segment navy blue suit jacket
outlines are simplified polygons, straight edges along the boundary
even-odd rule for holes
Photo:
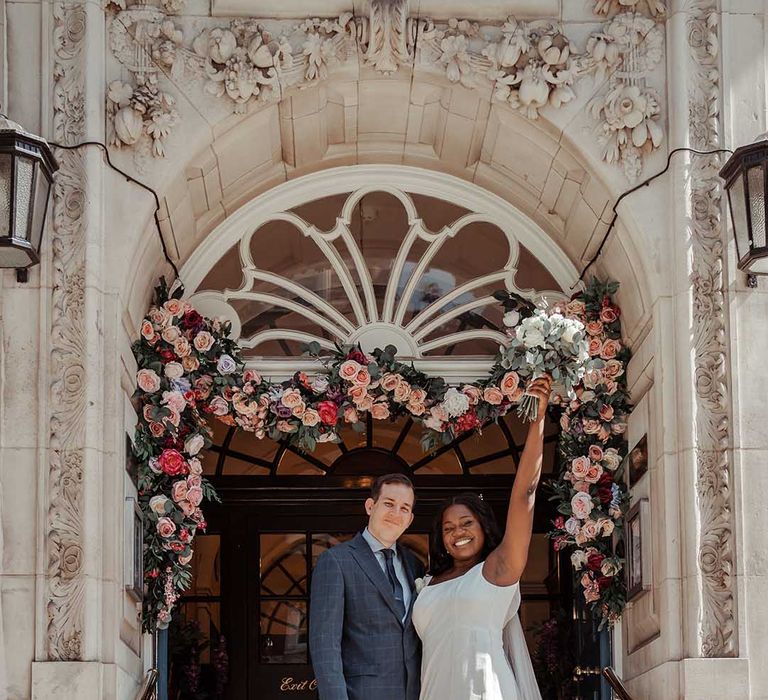
[[[370,547],[359,532],[353,540],[335,546],[321,554],[313,573],[311,592],[309,630],[310,655],[317,680],[320,700],[418,700],[420,689],[420,672],[421,656],[420,643],[411,621],[411,612],[416,596],[413,580],[424,575],[423,565],[411,552],[398,545],[398,551],[411,584],[412,600],[404,622],[399,618],[391,585]]]

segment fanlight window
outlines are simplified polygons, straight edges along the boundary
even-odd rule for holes
[[[359,343],[367,350],[393,344],[401,357],[411,358],[429,372],[445,368],[444,376],[474,375],[488,364],[505,338],[500,306],[491,294],[504,287],[532,299],[564,297],[552,274],[518,241],[512,226],[506,227],[485,214],[470,211],[459,204],[389,187],[367,188],[318,199],[275,214],[245,235],[211,267],[194,296],[197,307],[230,317],[249,364],[275,379],[296,370],[298,357],[309,342],[316,341],[323,349],[333,349],[335,344]]]

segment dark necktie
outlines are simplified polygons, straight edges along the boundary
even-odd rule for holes
[[[401,620],[405,617],[404,595],[402,587],[395,570],[393,561],[394,551],[388,548],[381,550],[385,558],[386,571],[392,588],[398,613]]]

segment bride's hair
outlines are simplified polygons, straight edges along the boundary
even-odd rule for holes
[[[475,515],[483,531],[485,540],[481,555],[481,560],[485,560],[490,553],[497,547],[501,540],[501,534],[496,519],[490,506],[483,500],[473,493],[464,493],[445,501],[440,508],[433,522],[430,538],[430,563],[429,574],[433,576],[439,575],[450,569],[453,562],[443,543],[442,528],[442,522],[445,511],[452,505],[464,505]]]

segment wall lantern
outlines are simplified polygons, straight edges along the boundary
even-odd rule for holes
[[[768,203],[768,140],[761,139],[755,143],[740,147],[732,154],[720,171],[720,175],[725,181],[729,207],[736,245],[738,268],[748,274],[748,286],[757,287],[756,275],[768,275],[768,241],[766,237],[766,218]]]
[[[27,133],[18,125],[0,114],[0,268],[16,268],[19,282],[27,281],[27,269],[39,263],[41,244],[53,175],[59,167],[48,144],[43,138]]]

